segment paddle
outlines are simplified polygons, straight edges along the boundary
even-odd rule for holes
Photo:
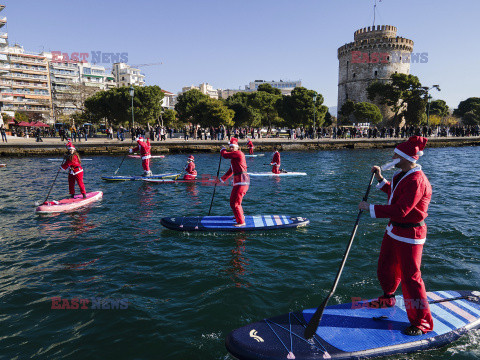
[[[116,175],[123,163],[126,157],[129,153],[128,151],[127,154],[126,152],[119,166],[115,172],[114,171],[114,175]],[[130,145],[130,147],[133,143],[133,139],[134,141],[133,137]]]
[[[217,183],[218,183],[220,167],[222,158],[222,156],[220,153],[220,158],[217,173],[217,177],[216,175],[217,181],[215,183],[214,187],[214,191],[213,193],[211,202],[208,214],[208,216],[210,216],[211,210],[213,203],[214,198],[216,190]]]
[[[59,173],[62,168],[61,167],[63,164],[66,158],[66,156],[63,157],[62,163],[58,169],[58,170],[54,179],[51,186],[49,191],[43,203],[45,203],[47,201],[50,194],[52,190],[57,178]]]
[[[323,313],[328,302],[331,297],[334,293],[338,284],[341,275],[354,239],[356,232],[358,228],[358,224],[363,210],[359,210],[355,224],[347,247],[345,252],[343,256],[342,262],[335,279],[334,283],[330,292],[323,302],[317,309],[309,322],[306,327],[304,333],[304,337],[309,340],[315,333],[318,327],[322,317]],[[363,201],[367,201],[369,193],[374,177],[375,173],[373,172],[370,179]]]

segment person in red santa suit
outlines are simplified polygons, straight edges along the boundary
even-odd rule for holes
[[[130,153],[136,152],[140,151],[140,153],[142,161],[142,165],[144,172],[143,176],[148,176],[152,175],[152,173],[150,169],[150,161],[151,155],[150,151],[151,147],[149,140],[145,141],[143,137],[141,136],[136,139],[138,145],[136,147],[129,150]]]
[[[184,169],[186,173],[183,178],[185,180],[195,180],[197,176],[197,172],[195,169],[194,156],[192,155],[191,154],[188,158],[186,167]]]
[[[84,198],[86,198],[86,192],[83,180],[83,169],[81,165],[81,160],[74,146],[70,144],[72,146],[69,146],[68,151],[65,162],[61,166],[62,169],[65,170],[69,169],[68,181],[69,185],[69,193],[71,194],[71,198],[74,198],[75,194],[75,181],[79,185],[80,191]]]
[[[427,230],[425,220],[432,193],[432,188],[420,165],[416,162],[422,154],[428,139],[414,135],[407,141],[400,144],[395,148],[393,158],[397,162],[395,166],[400,170],[395,173],[391,182],[387,181],[382,175],[380,166],[373,166],[372,171],[379,182],[377,188],[385,192],[388,198],[388,205],[374,205],[362,201],[359,205],[359,209],[369,211],[372,218],[390,218],[383,239],[379,257],[377,275],[384,294],[369,304],[374,307],[390,307],[395,305],[395,299],[394,294],[401,282],[407,315],[411,325],[403,332],[414,337],[433,330],[433,321],[429,307],[424,283],[422,279],[420,270],[423,246],[426,240]]]
[[[220,181],[223,183],[233,175],[233,186],[230,198],[230,205],[233,211],[236,222],[235,226],[240,227],[246,225],[242,205],[242,201],[249,188],[250,181],[249,176],[247,173],[247,166],[244,153],[239,148],[238,143],[238,139],[232,137],[229,143],[229,152],[224,148],[221,149],[221,155],[223,158],[231,160],[231,165],[228,171],[221,177]]]
[[[249,155],[253,155],[254,154],[253,150],[254,148],[253,141],[252,143],[251,139],[248,139],[247,143],[247,147],[249,151]]]
[[[75,149],[72,143],[72,142],[71,138],[68,138],[67,141],[66,145],[65,143],[67,149],[67,153],[71,148]]]
[[[272,160],[270,164],[271,166],[272,164],[272,173],[276,174],[280,174],[280,167],[281,163],[280,154],[277,147],[275,145],[273,149],[274,151],[274,152]]]

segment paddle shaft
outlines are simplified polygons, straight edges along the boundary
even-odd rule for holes
[[[65,156],[62,161],[62,163],[59,168],[54,179],[47,195],[44,201],[44,203],[47,201],[50,194],[52,190],[57,178],[62,166],[66,158],[66,156]]]
[[[217,181],[215,182],[214,189],[211,201],[210,207],[208,212],[208,216],[210,216],[211,211],[213,203],[216,190],[217,183],[218,183],[220,167],[222,158],[221,152],[220,154],[220,158],[218,167],[217,172]]]
[[[331,291],[322,303],[317,309],[308,324],[305,330],[304,335],[306,339],[311,338],[315,333],[318,327],[322,317],[324,311],[327,304],[329,300],[333,295],[335,291],[342,273],[351,248],[357,231],[359,222],[363,210],[359,210],[355,224],[347,247],[333,285]],[[363,201],[367,201],[370,190],[374,177],[375,173],[372,173]]]
[[[115,172],[114,171],[114,175],[116,175],[123,163],[125,159],[128,154],[127,152],[122,159],[122,160],[119,166]],[[132,137],[131,146],[133,143],[133,139]]]

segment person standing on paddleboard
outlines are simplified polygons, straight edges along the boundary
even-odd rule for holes
[[[183,178],[185,180],[195,180],[197,176],[197,172],[195,169],[194,156],[192,155],[191,154],[188,158],[186,167],[184,169],[186,173]]]
[[[81,160],[70,140],[68,149],[68,153],[66,157],[66,161],[61,165],[61,169],[65,170],[69,169],[68,181],[69,185],[69,193],[73,199],[75,195],[75,181],[79,185],[80,191],[84,198],[86,198],[86,192],[83,180],[83,169],[81,165]]]
[[[229,152],[224,148],[221,149],[221,156],[226,159],[231,159],[231,165],[228,171],[220,179],[223,184],[224,182],[233,175],[233,186],[230,198],[230,205],[233,211],[236,222],[235,226],[246,226],[242,205],[242,201],[249,188],[250,180],[249,176],[247,173],[247,166],[244,153],[239,148],[238,143],[238,139],[232,137],[229,144]]]
[[[428,139],[414,135],[407,141],[400,144],[395,148],[393,158],[396,162],[395,167],[401,169],[394,174],[391,184],[383,177],[379,166],[373,166],[372,171],[379,182],[377,188],[385,192],[388,197],[388,205],[374,205],[362,201],[359,205],[359,209],[369,211],[372,218],[386,218],[390,219],[383,238],[378,263],[377,277],[385,294],[377,299],[368,304],[373,307],[391,307],[395,305],[395,292],[401,282],[403,296],[408,317],[411,325],[405,330],[405,334],[413,336],[419,335],[433,330],[433,321],[430,311],[424,283],[422,279],[420,270],[423,247],[426,239],[427,231],[425,220],[432,193],[432,189],[428,179],[416,162],[422,154]]]
[[[280,154],[277,147],[275,145],[273,149],[274,151],[273,158],[270,164],[271,166],[272,164],[272,173],[276,174],[280,174],[281,173],[280,169],[281,163]]]
[[[151,152],[150,154],[151,147],[150,143],[147,138],[146,142],[143,137],[139,136],[136,140],[138,145],[135,148],[129,149],[130,154],[131,153],[140,151],[140,153],[142,160],[142,165],[144,172],[143,176],[149,176],[153,174],[150,170],[150,164]]]
[[[252,143],[251,139],[248,139],[247,143],[247,147],[249,152],[249,155],[253,155],[254,154],[253,150],[254,148],[253,141]]]

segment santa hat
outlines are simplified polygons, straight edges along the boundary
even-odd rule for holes
[[[67,141],[66,146],[67,150],[75,150],[75,148],[71,141],[71,139],[68,139],[68,143]]]
[[[138,142],[139,141],[144,141],[144,138],[142,136],[138,136],[140,137],[137,137],[136,141]]]
[[[399,144],[394,150],[394,152],[402,157],[407,160],[414,163],[419,159],[419,157],[423,155],[423,150],[425,147],[428,140],[427,138],[419,136],[411,136],[408,141]]]
[[[229,145],[231,146],[235,145],[233,146],[238,146],[238,139],[237,139],[233,137],[230,140]]]
[[[192,155],[191,154],[188,158],[188,160],[194,161],[194,156]]]

